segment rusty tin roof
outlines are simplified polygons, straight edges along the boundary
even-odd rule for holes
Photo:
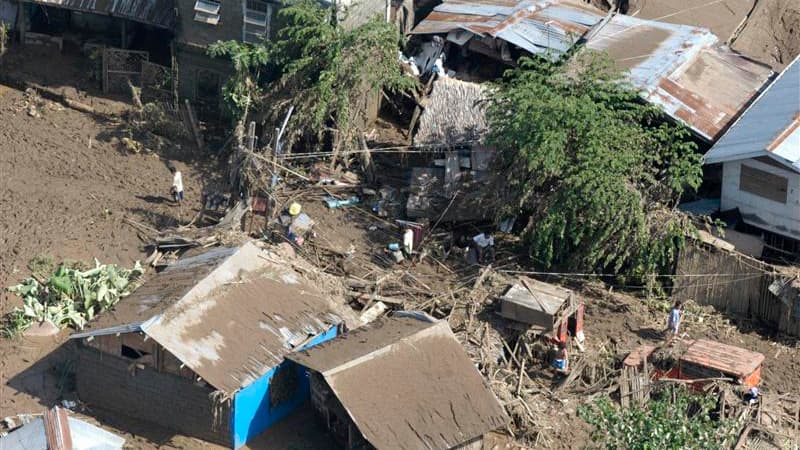
[[[681,362],[687,362],[714,369],[724,373],[734,375],[738,377],[747,377],[760,367],[764,360],[764,355],[759,353],[714,341],[699,339],[692,344],[680,358]]]
[[[624,15],[616,15],[593,30],[587,38],[586,46],[591,49],[607,52],[620,68],[627,70],[626,80],[639,91],[644,99],[661,107],[668,115],[684,123],[705,141],[713,142],[760,91],[773,74],[769,67],[752,61],[721,45],[715,35],[703,28],[644,20]]]
[[[282,362],[286,354],[307,343],[308,339],[347,319],[352,320],[350,313],[268,252],[260,249],[249,242],[240,247],[216,249],[182,260],[151,278],[109,312],[93,322],[87,331],[74,334],[72,339],[123,332],[141,331],[165,348],[215,388],[230,394],[251,383]]]
[[[603,15],[601,11],[579,3],[562,0],[525,0],[520,2],[505,0],[447,0],[441,4],[412,30],[412,34],[426,34],[461,33],[466,32],[478,37],[489,36],[506,41],[535,54],[555,60],[572,47],[579,38],[602,19]],[[453,36],[457,40],[461,39]]]
[[[73,417],[69,417],[66,411],[58,406],[46,411],[41,416],[12,431],[7,436],[0,438],[0,449],[7,450],[120,450],[124,447],[124,439],[93,425]]]
[[[509,418],[468,357],[445,321],[396,316],[379,320],[333,340],[291,355],[288,358],[321,374],[366,440],[376,448],[443,450],[453,448],[505,425]]]
[[[626,74],[625,79],[647,101],[657,105],[673,118],[684,123],[701,138],[709,142],[714,142],[758,93],[773,74],[770,68],[741,56],[720,43],[718,38],[707,29],[641,19],[621,14],[610,16],[595,8],[568,0],[513,1],[509,0],[446,0],[414,28],[413,34],[448,34],[448,39],[461,45],[473,37],[490,37],[506,41],[534,54],[552,59],[560,57],[579,40],[584,40],[588,48],[606,52]]]
[[[177,17],[176,6],[174,0],[28,0],[32,3],[84,12],[106,15],[135,21],[162,28],[171,29],[175,24]]]
[[[800,172],[800,56],[798,56],[764,91],[730,128],[705,156],[705,163],[709,164],[765,156],[769,157],[796,172]]]

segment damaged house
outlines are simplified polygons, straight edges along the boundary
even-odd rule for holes
[[[412,168],[406,211],[407,216],[414,219],[425,218],[447,222],[487,219],[491,217],[492,209],[483,204],[483,190],[476,188],[485,184],[489,178],[489,165],[494,152],[482,141],[488,128],[485,110],[485,87],[480,84],[443,76],[433,83],[431,94],[424,99],[416,133],[413,140],[414,145],[425,148],[433,160],[432,166]]]
[[[581,42],[588,48],[606,52],[624,72],[626,81],[639,91],[643,99],[657,105],[675,120],[684,123],[702,140],[712,143],[717,138],[758,93],[763,85],[772,75],[771,69],[733,52],[721,43],[718,37],[703,28],[645,20],[620,14],[607,14],[582,2],[567,0],[482,1],[477,3],[460,0],[446,0],[439,5],[412,30],[413,35],[444,37],[448,66],[460,70],[459,62],[469,61],[469,53],[483,55],[512,65],[518,56],[529,54],[555,61]]]
[[[445,321],[437,321],[421,313],[400,313],[378,320],[319,346],[289,356],[290,360],[309,370],[312,404],[336,439],[347,449],[481,449],[486,434],[505,425],[509,419],[494,394],[485,385],[483,379]]]
[[[704,160],[705,164],[722,164],[722,187],[719,207],[721,211],[738,210],[744,223],[768,233],[772,238],[767,240],[778,246],[795,249],[795,253],[800,252],[800,59],[795,59],[785,70],[754,102],[706,154]]]
[[[247,243],[238,247],[221,247],[181,259],[156,275],[81,332],[71,335],[77,346],[77,391],[81,400],[96,408],[154,423],[194,437],[238,448],[289,413],[307,398],[309,386],[302,370],[284,363],[285,354],[334,338],[350,312],[336,304],[271,253]]]

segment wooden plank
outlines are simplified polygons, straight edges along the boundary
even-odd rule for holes
[[[200,132],[199,128],[195,119],[191,105],[188,99],[185,99],[185,105],[187,117],[189,121],[193,137],[194,137],[198,150],[202,151],[203,147],[203,141]]]

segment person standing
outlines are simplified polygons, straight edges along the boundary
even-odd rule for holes
[[[679,331],[680,324],[682,316],[682,301],[676,301],[674,305],[670,311],[668,321],[668,326],[670,333],[670,338],[673,338],[678,335]]]
[[[169,170],[173,174],[173,178],[172,187],[173,198],[176,203],[180,204],[184,198],[184,189],[182,180],[182,176],[181,172],[177,170],[174,166],[170,166]]]

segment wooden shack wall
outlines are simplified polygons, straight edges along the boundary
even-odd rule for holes
[[[777,330],[790,335],[800,336],[800,320],[796,319],[793,313],[793,306],[786,305],[781,299],[769,291],[769,286],[781,276],[774,267],[766,263],[736,252],[732,252],[705,245],[697,244],[687,246],[679,255],[676,265],[675,274],[672,290],[672,297],[684,301],[692,300],[700,304],[713,306],[719,311],[756,319]]]

